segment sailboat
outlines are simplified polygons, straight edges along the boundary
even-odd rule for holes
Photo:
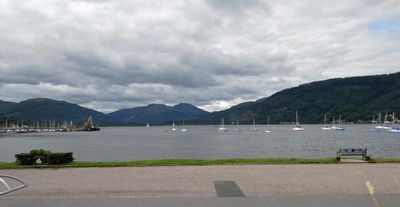
[[[400,133],[400,127],[396,128],[393,128],[389,130],[388,131],[388,132],[393,133]]]
[[[225,128],[224,123],[224,118],[221,118],[221,125],[218,129],[218,131],[222,133],[227,132],[228,132],[227,128]]]
[[[339,116],[338,126],[334,125],[332,126],[332,130],[333,129],[337,131],[344,131],[345,129],[345,128],[341,126],[341,116]],[[333,124],[336,124],[335,123],[334,118],[333,120]]]
[[[146,127],[150,127],[149,123],[147,123]]]
[[[252,131],[257,131],[258,130],[255,126],[255,118],[253,118],[253,124],[251,129],[249,130]]]
[[[372,128],[369,129],[369,131],[374,132],[380,132],[380,130],[381,129],[377,128],[377,121],[375,121],[374,116],[373,114],[372,124]]]
[[[380,129],[384,128],[383,127],[381,124],[381,113],[379,113],[378,116],[377,121],[377,125],[376,123],[375,128]]]
[[[390,124],[390,123],[387,119],[388,115],[386,110],[386,114],[385,115],[383,124],[385,125],[386,124]]]
[[[393,120],[393,127],[392,128],[388,130],[388,132],[393,133],[400,133],[400,127],[396,127],[394,126],[396,121],[394,111],[392,116]]]
[[[387,124],[391,122],[388,122],[387,117],[387,111],[384,118],[384,120],[383,125],[380,125],[381,121],[381,113],[379,113],[379,125],[378,125],[375,127],[379,129],[383,129],[388,130],[392,128],[386,125]]]
[[[239,132],[242,130],[239,128],[239,119],[237,118],[236,126],[236,130],[235,128],[234,131]]]
[[[173,121],[172,127],[172,131],[176,131],[177,130],[175,126],[175,121]]]
[[[296,111],[296,125],[293,129],[292,127],[292,131],[304,131],[304,128],[301,127],[299,122],[298,121],[298,111]]]
[[[184,120],[182,120],[182,129],[179,131],[184,132],[188,131],[187,130],[185,127]]]
[[[269,115],[267,118],[267,128],[265,130],[266,133],[272,133],[272,130],[269,129]]]
[[[320,128],[323,130],[331,130],[331,128],[327,126],[327,118],[326,113],[324,119],[325,125],[322,127]]]

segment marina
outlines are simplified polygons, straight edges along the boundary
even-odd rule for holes
[[[100,131],[100,128],[94,126],[92,117],[90,115],[87,120],[82,124],[84,125],[78,126],[74,125],[72,121],[71,121],[67,124],[66,120],[61,124],[59,121],[56,125],[56,121],[50,121],[47,125],[47,121],[40,125],[38,121],[35,126],[29,125],[25,125],[22,121],[20,125],[19,123],[13,124],[12,123],[10,127],[9,128],[7,120],[4,127],[0,128],[0,133],[15,134],[13,133],[19,134],[23,133],[56,132],[62,132],[85,131]]]

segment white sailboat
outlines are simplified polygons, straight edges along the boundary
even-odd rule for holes
[[[255,118],[253,118],[253,124],[251,129],[249,130],[252,131],[257,131],[258,130],[255,126]]]
[[[292,127],[292,131],[304,131],[304,128],[300,126],[300,124],[298,120],[298,111],[296,111],[296,125],[293,129]]]
[[[223,133],[228,132],[227,128],[225,128],[224,123],[224,118],[221,118],[221,125],[218,129],[219,132]]]
[[[267,128],[265,130],[266,133],[272,133],[272,130],[269,129],[269,115],[267,118]]]
[[[173,121],[172,127],[172,131],[176,131],[177,130],[175,126],[175,121]]]
[[[377,125],[376,123],[375,128],[380,129],[382,129],[383,126],[381,124],[381,113],[379,113],[378,116],[377,121]]]
[[[392,127],[387,126],[388,123],[390,123],[387,119],[387,113],[386,111],[385,117],[383,123],[383,125],[381,125],[381,114],[380,112],[378,117],[379,121],[379,125],[374,128],[380,129],[383,129],[388,130],[392,128]]]
[[[400,127],[395,127],[395,125],[396,121],[394,111],[392,116],[393,120],[393,127],[392,128],[388,130],[388,132],[393,133],[400,133]]]
[[[388,131],[388,132],[393,133],[400,133],[400,127],[396,128],[393,128],[389,130]]]
[[[149,123],[147,123],[146,127],[150,127]]]
[[[237,118],[236,126],[236,130],[235,128],[234,131],[239,132],[242,130],[239,128],[239,119]]]
[[[373,114],[372,125],[372,126],[369,130],[369,131],[374,132],[378,132],[381,130],[375,126],[377,126],[377,121],[375,121],[374,116]]]
[[[339,120],[338,125],[335,130],[340,131],[344,131],[345,129],[345,128],[341,126],[341,116],[339,116]]]
[[[331,128],[327,126],[327,118],[326,113],[324,119],[325,125],[322,127],[320,128],[323,130],[331,130]]]
[[[386,111],[383,124],[385,125],[386,124],[390,124],[390,122],[388,120],[388,115],[387,111]]]
[[[338,123],[340,124],[336,125],[335,124],[335,120],[333,116],[333,124],[331,128],[332,129],[338,131],[343,131],[346,129],[342,127],[341,126],[341,116],[339,116],[339,122]]]
[[[184,120],[182,120],[182,129],[179,131],[184,132],[188,131],[187,130],[185,127]]]

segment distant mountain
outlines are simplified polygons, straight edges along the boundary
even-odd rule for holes
[[[9,102],[0,100],[0,114],[1,114],[6,111],[10,109],[10,107],[11,107],[17,103],[11,102]]]
[[[181,120],[181,119],[190,120],[202,115],[208,114],[208,112],[198,108],[192,105],[183,103],[171,107],[163,104],[151,104],[147,106],[138,107],[129,109],[122,109],[112,113],[108,114],[109,118],[118,123],[144,124],[148,123],[153,124],[161,124],[169,122]]]
[[[340,78],[314,82],[283,90],[272,95],[253,102],[245,102],[222,111],[210,113],[189,104],[180,104],[173,106],[168,106],[161,104],[151,104],[146,106],[129,109],[122,109],[106,115],[100,112],[67,102],[41,98],[30,99],[17,103],[0,101],[0,117],[12,117],[25,122],[41,122],[45,120],[54,120],[58,122],[69,121],[80,124],[91,114],[95,123],[99,123],[104,126],[115,123],[124,124],[160,124],[169,123],[173,120],[177,121],[184,119],[190,124],[220,124],[221,117],[225,119],[225,124],[234,123],[238,117],[241,124],[250,124],[255,117],[257,124],[265,124],[268,115],[271,123],[294,122],[296,109],[299,113],[299,122],[304,123],[322,123],[326,112],[329,120],[340,115],[344,121],[353,122],[371,121],[373,115],[377,116],[378,113],[393,112],[400,118],[400,73],[393,74],[344,78]]]
[[[43,98],[33,98],[35,99],[30,99],[17,103],[10,103],[3,105],[4,102],[0,102],[0,116],[9,116],[14,117],[18,120],[32,123],[48,121],[50,120],[58,122],[71,121],[78,124],[83,124],[83,121],[87,119],[90,114],[93,118],[95,124],[99,123],[100,125],[105,124],[105,125],[113,123],[106,115],[100,112],[80,106],[76,104],[69,103],[65,101],[61,101]]]
[[[224,111],[214,112],[199,118],[194,123],[218,124],[223,116],[225,123],[235,122],[238,117],[241,123],[250,124],[255,117],[257,123],[265,123],[268,115],[271,123],[295,122],[295,111],[297,110],[299,114],[299,121],[302,123],[319,123],[323,122],[325,112],[330,120],[334,115],[337,119],[340,114],[342,119],[351,122],[371,121],[373,115],[377,116],[377,113],[394,112],[400,117],[400,73],[393,74],[344,78],[340,78],[314,82],[287,89],[276,93],[269,97],[263,98],[253,102],[242,103]]]

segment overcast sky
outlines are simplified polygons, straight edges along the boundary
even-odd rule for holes
[[[271,95],[277,91],[304,83],[328,78],[400,72],[400,4],[398,0],[289,0],[170,0],[166,1],[140,0],[86,0],[42,0],[32,1],[0,0],[0,100],[21,101],[29,98],[42,97],[69,101],[104,112],[156,103],[175,104],[184,102],[193,104],[209,111],[225,109],[239,103]]]

